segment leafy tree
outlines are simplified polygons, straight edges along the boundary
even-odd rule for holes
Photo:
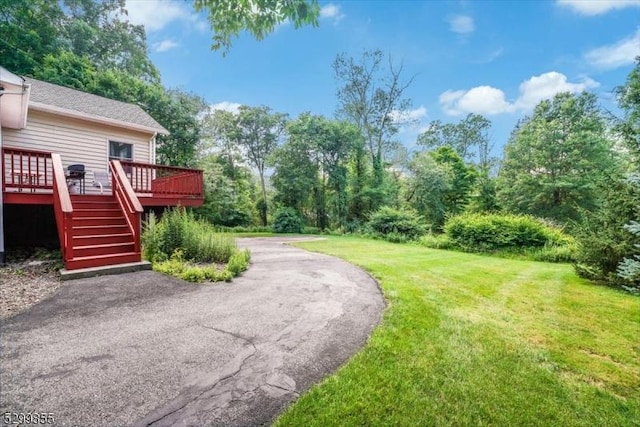
[[[438,120],[431,122],[427,130],[418,136],[417,143],[431,150],[444,146],[448,146],[455,150],[462,159],[468,162],[476,162],[480,169],[490,169],[493,163],[490,153],[493,146],[490,141],[488,132],[491,127],[491,122],[481,115],[475,114],[469,114],[466,118],[455,124],[451,123],[444,124]]]
[[[471,197],[467,210],[471,212],[496,212],[500,210],[497,198],[496,179],[490,176],[487,170],[481,170],[477,176],[475,192]]]
[[[41,63],[47,55],[59,52],[62,46],[59,36],[64,14],[59,2],[47,0],[0,0],[0,58],[2,58],[2,65],[14,73],[25,75],[31,75],[36,67]]]
[[[320,8],[316,0],[309,1],[303,0],[262,0],[258,1],[246,0],[194,0],[194,6],[197,12],[206,10],[210,25],[214,33],[212,49],[217,50],[222,49],[223,55],[229,51],[232,37],[237,37],[243,30],[248,32],[258,40],[261,40],[275,29],[277,25],[288,21],[292,22],[295,28],[307,25],[317,26]]]
[[[151,115],[168,129],[170,135],[159,135],[157,139],[157,159],[160,163],[183,166],[195,166],[196,160],[197,146],[200,140],[200,130],[198,116],[206,108],[206,104],[202,98],[194,94],[175,89],[165,91],[165,98],[156,99],[141,94],[140,99],[149,103],[147,108]]]
[[[331,193],[328,203],[334,224],[343,227],[346,221],[348,212],[347,185],[348,157],[354,146],[362,142],[362,137],[358,129],[350,123],[341,121],[331,121],[320,118],[318,140],[318,148],[323,174],[322,181]]]
[[[450,170],[447,169],[438,164],[428,152],[418,152],[409,164],[409,177],[407,181],[407,186],[406,201],[430,223],[432,230],[440,229],[444,224],[447,211],[445,196],[452,188],[452,179]]]
[[[368,152],[373,173],[368,194],[370,202],[369,209],[375,210],[384,203],[384,194],[381,190],[385,181],[385,168],[384,159],[385,155],[393,145],[392,137],[397,133],[399,125],[409,121],[406,111],[411,105],[411,100],[404,98],[404,93],[411,83],[413,78],[403,83],[401,77],[403,66],[395,67],[389,57],[388,69],[383,66],[383,53],[379,50],[374,51],[365,51],[360,59],[356,60],[343,54],[338,55],[334,61],[333,66],[336,78],[340,85],[337,96],[339,100],[338,117],[356,124],[364,139],[364,149]],[[363,207],[367,204],[365,200],[366,196],[362,184],[367,181],[366,175],[367,169],[360,155],[361,151],[357,151],[353,170],[358,174],[355,178],[358,183],[357,188],[353,195],[355,205]],[[361,217],[368,211],[359,211],[356,216]]]
[[[147,47],[145,31],[143,25],[133,25],[126,20],[125,0],[64,0],[65,20],[61,33],[62,40],[75,55],[89,58],[98,69],[114,69],[123,71],[146,82],[160,83],[159,72],[147,55]]]
[[[632,157],[632,164],[635,171],[640,171],[640,55],[636,59],[636,65],[627,78],[626,84],[616,88],[615,90],[620,107],[624,110],[626,114],[625,118],[618,123],[617,129],[620,134]]]
[[[557,94],[553,99],[540,102],[531,117],[526,118],[514,131],[505,148],[505,156],[499,176],[498,198],[502,206],[512,211],[550,218],[563,222],[578,218],[580,209],[593,210],[597,204],[599,184],[617,168],[611,151],[612,143],[606,138],[606,123],[593,95],[585,92],[579,95],[568,93]]]
[[[625,257],[632,258],[635,249],[636,237],[624,229],[625,224],[629,224],[635,218],[640,218],[640,187],[633,186],[630,181],[617,177],[606,184],[601,190],[602,196],[597,209],[591,212],[587,211],[583,212],[580,224],[574,228],[573,233],[576,237],[578,245],[576,271],[581,275],[588,278],[607,282],[620,284],[621,280],[616,277],[617,269]]]
[[[431,156],[438,165],[444,169],[449,171],[451,182],[450,188],[443,193],[443,200],[447,214],[457,214],[462,212],[465,208],[470,198],[473,187],[477,176],[474,168],[467,166],[459,155],[451,148],[447,146],[443,146],[430,153]]]
[[[285,205],[296,209],[303,214],[308,209],[314,212],[316,226],[322,229],[327,227],[331,222],[341,227],[346,220],[347,212],[346,188],[347,184],[347,164],[349,152],[353,144],[359,137],[359,131],[350,123],[329,120],[321,116],[314,116],[309,113],[303,113],[296,119],[288,123],[287,128],[288,141],[275,154],[275,172],[272,179],[274,186],[278,191],[276,198]]]
[[[233,139],[241,146],[248,161],[255,167],[260,179],[261,199],[258,206],[261,220],[263,226],[267,226],[267,213],[268,207],[265,177],[265,171],[268,159],[277,146],[285,127],[286,115],[279,113],[272,112],[270,108],[265,106],[256,107],[240,106],[236,123],[236,131]]]
[[[82,57],[66,50],[56,54],[48,54],[44,57],[43,61],[33,72],[34,77],[58,85],[69,87],[88,92],[96,90],[96,79],[97,71],[93,63],[86,57]]]
[[[624,229],[632,236],[633,249],[635,253],[629,254],[618,264],[617,271],[617,275],[633,288],[637,291],[640,291],[640,254],[637,253],[640,248],[640,222],[636,221],[638,217],[637,212],[635,218],[624,225]],[[628,180],[630,185],[634,186],[636,190],[640,190],[640,174],[633,174]],[[640,197],[637,197],[635,202],[640,204]]]
[[[240,167],[236,171],[233,180],[226,172],[226,159],[218,155],[211,154],[201,158],[197,165],[204,170],[205,200],[203,206],[197,209],[198,213],[212,223],[227,226],[246,226],[251,224],[253,219],[252,194],[253,188],[250,171]]]
[[[630,154],[633,173],[629,178],[629,183],[637,189],[640,187],[640,66],[640,55],[636,59],[636,65],[629,75],[625,85],[615,88],[620,107],[625,111],[625,118],[618,125],[617,129],[621,134]],[[637,215],[624,226],[625,230],[633,237],[636,254],[628,254],[621,262],[618,267],[618,276],[624,279],[629,284],[640,291],[640,255],[637,254],[637,250],[640,246],[640,226],[639,222],[640,216]],[[640,204],[640,200],[636,201]]]
[[[303,215],[309,210],[313,209],[313,198],[318,196],[320,162],[317,156],[317,146],[313,136],[306,133],[305,124],[305,115],[287,124],[287,132],[289,136],[286,142],[274,152],[274,164],[275,168],[271,181],[277,192],[275,200],[284,206],[294,209],[299,215]]]
[[[235,180],[237,166],[242,160],[242,154],[239,147],[235,142],[234,136],[236,129],[236,117],[233,112],[222,110],[210,110],[202,117],[200,125],[201,129],[200,156],[204,156],[214,153],[225,159],[225,174]]]

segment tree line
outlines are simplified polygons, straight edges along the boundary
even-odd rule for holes
[[[561,93],[541,102],[515,126],[500,158],[492,157],[491,122],[479,114],[470,114],[456,123],[431,122],[417,140],[417,149],[410,153],[394,139],[402,125],[407,125],[411,103],[403,94],[410,83],[381,51],[367,51],[357,59],[338,54],[332,66],[337,82],[337,114],[333,119],[306,112],[292,119],[265,106],[239,108],[239,112],[209,111],[203,117],[199,156],[211,182],[203,214],[218,224],[229,226],[266,225],[279,208],[288,208],[311,227],[349,232],[362,230],[371,215],[384,207],[417,212],[434,234],[442,231],[447,219],[462,213],[510,213],[532,215],[560,227],[578,239],[577,264],[580,273],[593,279],[614,280],[621,274],[637,274],[638,259],[636,255],[639,231],[640,203],[638,183],[640,134],[640,57],[629,76],[615,91],[623,117],[615,117],[601,108],[594,93]]]

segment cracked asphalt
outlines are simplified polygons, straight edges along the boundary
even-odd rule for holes
[[[0,325],[0,411],[17,413],[52,412],[57,426],[241,426],[268,425],[301,393],[339,367],[364,344],[380,318],[385,304],[377,283],[359,268],[332,257],[306,252],[285,244],[300,238],[251,238],[238,240],[239,246],[251,248],[252,264],[243,276],[225,284],[194,285],[149,271],[69,281],[52,297]]]

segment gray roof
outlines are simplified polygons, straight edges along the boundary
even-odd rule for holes
[[[131,127],[142,127],[163,134],[170,133],[139,106],[111,99],[73,89],[34,79],[29,77],[25,77],[26,83],[31,84],[30,102],[35,102],[60,109],[67,110],[86,116],[92,116],[98,119],[120,122]]]

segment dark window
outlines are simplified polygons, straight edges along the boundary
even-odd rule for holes
[[[109,160],[126,160],[131,161],[133,160],[132,151],[133,151],[132,144],[125,143],[113,141],[109,141]]]

